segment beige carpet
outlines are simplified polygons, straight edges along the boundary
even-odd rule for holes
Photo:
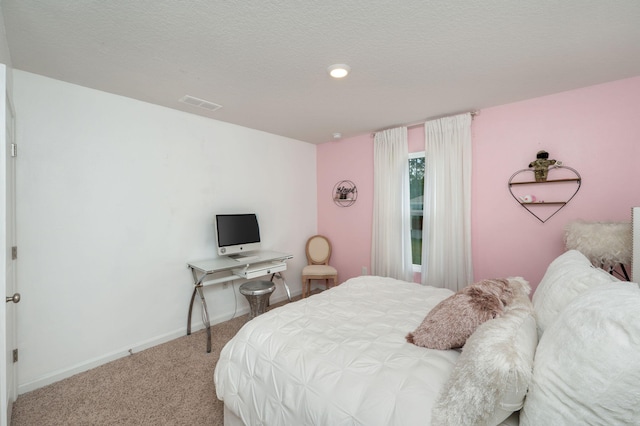
[[[237,332],[248,319],[248,314],[211,327],[212,353],[206,353],[206,335],[204,330],[137,353],[19,396],[13,407],[12,426],[30,425],[223,425],[223,403],[216,398],[213,379],[214,368],[222,348]]]

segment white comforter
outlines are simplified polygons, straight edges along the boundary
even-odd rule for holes
[[[249,321],[223,349],[214,374],[217,396],[224,401],[226,407],[248,425],[429,425],[432,405],[439,391],[447,379],[459,353],[453,350],[441,351],[421,348],[405,342],[405,335],[417,327],[431,308],[453,293],[449,290],[436,288],[385,278],[368,276],[351,279],[337,287],[294,303],[280,307]]]

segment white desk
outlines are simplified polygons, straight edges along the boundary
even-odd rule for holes
[[[236,260],[226,257],[189,262],[187,266],[191,269],[194,281],[194,287],[189,306],[187,326],[187,335],[191,335],[191,320],[194,301],[197,292],[201,300],[203,315],[203,320],[207,334],[207,353],[211,352],[211,336],[209,316],[203,292],[204,286],[222,283],[238,279],[251,279],[271,275],[271,282],[275,278],[282,279],[289,301],[292,300],[289,288],[281,272],[287,269],[286,261],[294,257],[289,254],[271,251],[257,251],[243,254],[251,258]],[[205,281],[206,276],[212,278]]]

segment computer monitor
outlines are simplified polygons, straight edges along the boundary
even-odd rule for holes
[[[249,213],[247,214],[216,214],[216,220],[217,250],[219,255],[228,256],[261,249],[260,231],[256,214]]]

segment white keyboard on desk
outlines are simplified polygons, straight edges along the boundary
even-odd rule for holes
[[[275,273],[283,271],[287,269],[286,262],[282,261],[268,261],[270,262],[265,262],[253,264],[245,267],[239,268],[235,268],[231,271],[235,275],[247,279],[251,279]]]

